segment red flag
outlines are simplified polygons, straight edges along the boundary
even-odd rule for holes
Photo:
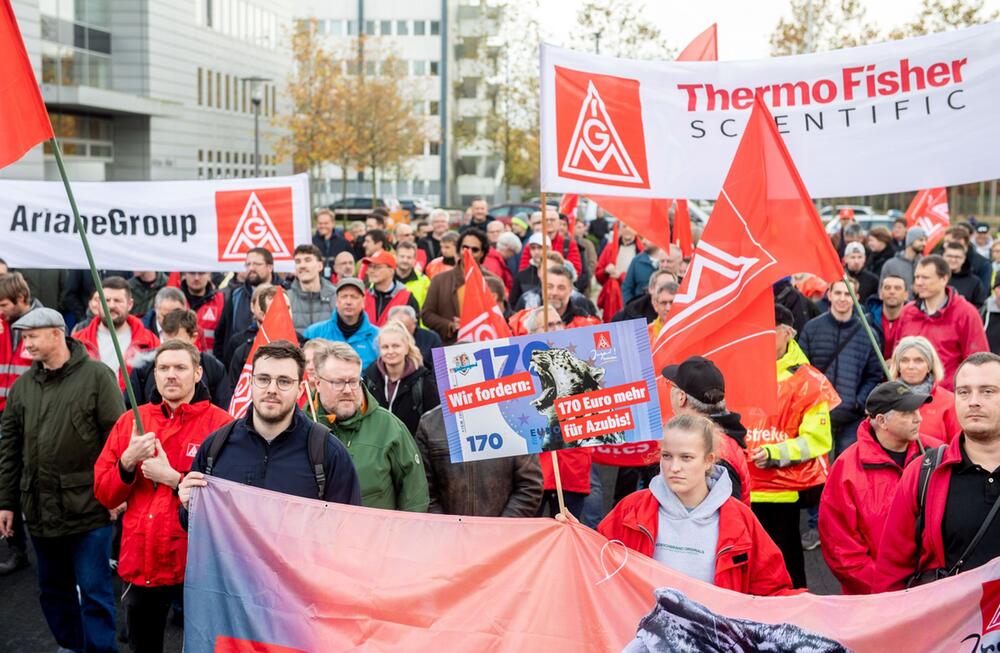
[[[672,243],[680,247],[683,257],[688,259],[692,256],[694,247],[693,240],[690,215],[686,199],[679,199],[677,203],[674,215]]]
[[[612,317],[623,308],[623,298],[620,280],[609,276],[603,285],[597,299],[597,306],[601,307],[603,320],[606,323],[610,322]],[[616,221],[613,226],[612,239],[605,247],[610,250],[609,259],[613,265],[617,260],[620,243],[620,238],[619,234],[621,221]]]
[[[676,61],[718,61],[717,24],[713,23],[712,25],[692,40],[681,52],[676,59]]]
[[[53,138],[52,127],[30,62],[28,58],[10,1],[3,0],[0,10],[0,168],[20,159],[27,151],[42,141]]]
[[[465,280],[460,322],[461,322],[457,338],[457,342],[476,342],[511,337],[512,334],[508,325],[487,286],[481,270],[468,250],[463,250],[463,259]]]
[[[558,212],[568,217],[568,228],[570,237],[573,238],[575,229],[577,207],[581,196],[577,194],[564,194],[561,199]]]
[[[252,361],[256,350],[261,346],[277,340],[286,340],[294,344],[298,342],[294,327],[290,310],[283,290],[279,288],[273,299],[258,330],[233,393],[228,412],[236,419],[243,417],[251,403]],[[299,400],[300,407],[304,405],[306,400],[306,395],[304,391]]]
[[[667,323],[653,347],[657,370],[696,354],[713,359],[727,378],[727,402],[741,412],[771,414],[776,408],[776,388],[772,283],[781,278],[799,272],[811,272],[828,281],[843,276],[841,264],[767,108],[758,96],[711,217],[699,243]]]
[[[672,199],[650,199],[588,195],[589,198],[634,229],[637,233],[649,240],[665,251],[669,251],[671,242],[669,226],[669,209],[672,203]],[[717,61],[717,26],[713,24],[693,40],[677,57],[677,61]],[[686,200],[678,200],[684,202],[684,214],[688,215],[687,224],[687,250],[680,242],[685,257],[691,256],[693,244],[690,227],[690,218],[687,212]],[[675,214],[675,230],[677,223],[677,214]],[[672,242],[677,243],[677,234]]]
[[[939,187],[940,188],[924,189],[919,191],[912,201],[905,214],[907,228],[916,226],[921,228],[926,232],[927,238],[924,254],[930,254],[933,249],[942,238],[950,223],[950,215],[948,203],[947,188]]]

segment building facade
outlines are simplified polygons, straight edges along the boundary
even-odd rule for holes
[[[281,91],[293,66],[287,37],[293,25],[293,0],[13,0],[13,7],[72,180],[81,181],[120,181],[247,177],[254,176],[255,108],[259,110],[259,176],[291,174],[291,162],[277,163],[273,147],[282,132],[274,118],[284,107]],[[33,149],[20,161],[0,171],[0,177],[11,179],[58,179],[56,164],[47,144]]]
[[[317,32],[328,41],[333,51],[346,51],[357,43],[359,33],[378,42],[380,51],[389,52],[405,63],[408,76],[416,90],[414,112],[425,118],[427,139],[414,145],[415,156],[402,172],[380,171],[375,182],[379,197],[418,198],[439,206],[465,206],[472,198],[482,196],[492,200],[498,186],[497,163],[482,140],[489,104],[481,61],[486,39],[494,31],[500,16],[498,7],[474,0],[309,0],[295,5],[299,20],[315,19]],[[326,165],[314,196],[319,204],[328,204],[342,198],[342,171],[336,165]],[[371,170],[348,170],[347,195],[371,196]]]

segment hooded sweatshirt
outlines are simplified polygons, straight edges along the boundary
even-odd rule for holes
[[[714,583],[716,568],[716,552],[719,534],[719,509],[732,494],[732,487],[728,475],[721,466],[715,465],[707,478],[709,493],[701,503],[691,510],[687,509],[666,483],[662,475],[658,475],[652,479],[649,488],[659,504],[658,517],[658,529],[653,558],[667,566],[688,576],[709,583]]]

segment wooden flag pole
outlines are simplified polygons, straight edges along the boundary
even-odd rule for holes
[[[96,266],[86,233],[64,164],[58,141],[54,137],[48,141],[51,145],[57,165],[71,208],[74,218],[76,227],[82,242],[94,284],[97,291],[104,316],[106,327],[109,331],[119,365],[120,372],[124,379],[126,393],[132,408],[137,432],[141,434],[145,432],[139,412],[135,394],[131,383],[121,347],[110,313],[102,286],[102,282]]]
[[[542,244],[541,273],[541,291],[543,314],[542,322],[544,331],[548,332],[548,315],[549,305],[547,288],[548,270],[549,239],[547,223],[547,213],[546,194],[542,191],[540,198],[542,220],[541,222]],[[558,452],[554,449],[551,453],[556,492],[560,513],[565,517],[569,517],[565,504],[558,462]]]

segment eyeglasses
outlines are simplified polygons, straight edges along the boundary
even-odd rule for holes
[[[342,391],[345,387],[351,390],[355,390],[359,388],[361,383],[361,379],[340,380],[328,379],[321,376],[317,372],[316,377],[329,384],[336,391]]]
[[[468,250],[472,252],[473,253],[479,253],[483,250],[479,247],[475,247],[468,245],[462,245],[462,250]]]
[[[266,389],[271,386],[272,381],[276,383],[278,389],[282,391],[286,391],[290,390],[300,382],[296,379],[284,376],[272,377],[269,375],[262,374],[251,377],[255,386],[261,389]]]

